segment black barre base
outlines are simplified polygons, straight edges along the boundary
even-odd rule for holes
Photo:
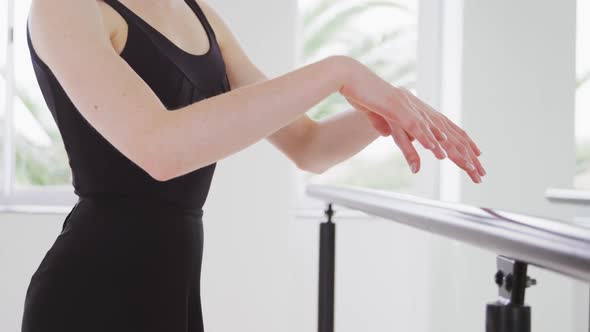
[[[499,288],[499,298],[496,302],[488,304],[486,310],[486,332],[531,332],[531,308],[524,303],[525,299],[525,289],[530,286],[535,285],[537,281],[527,276],[527,264],[523,262],[518,261],[502,256],[497,256],[497,263],[498,270],[495,276],[495,282]]]
[[[486,332],[531,332],[531,309],[529,306],[511,305],[506,305],[500,302],[492,303],[487,305],[486,314]]]
[[[325,211],[327,217],[327,221],[320,224],[320,239],[319,257],[318,314],[318,332],[334,332],[334,295],[335,273],[335,225],[332,221],[332,216],[334,212],[330,203]]]

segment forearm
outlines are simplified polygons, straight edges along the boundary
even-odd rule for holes
[[[355,109],[349,109],[324,119],[315,122],[318,124],[309,133],[305,141],[302,154],[304,157],[302,164],[306,170],[316,173],[321,173],[333,166],[355,155],[380,136],[379,132],[372,126],[366,115],[362,112]]]
[[[340,57],[332,57],[303,67],[273,79],[245,86],[220,95],[203,100],[172,112],[162,112],[160,121],[150,136],[154,153],[154,161],[162,164],[153,167],[164,180],[182,175],[222,159],[259,141],[297,118],[323,99],[340,89],[347,78],[347,67],[355,64]]]

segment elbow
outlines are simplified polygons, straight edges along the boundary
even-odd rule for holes
[[[307,130],[303,136],[306,139],[302,139],[298,145],[300,148],[291,154],[292,155],[291,159],[300,170],[318,175],[322,174],[332,166],[328,164],[323,160],[317,158],[318,154],[311,151],[313,151],[310,147],[314,140],[314,138],[319,130],[317,122],[313,121],[308,122]]]
[[[322,174],[331,167],[323,165],[319,164],[321,163],[311,161],[304,159],[298,159],[295,163],[298,169],[311,173],[318,175]]]
[[[166,182],[181,176],[185,175],[189,172],[196,170],[211,164],[212,163],[201,160],[195,161],[195,166],[188,168],[186,166],[182,167],[182,159],[176,159],[169,154],[160,153],[156,153],[144,159],[143,168],[144,170],[150,177],[159,182]]]
[[[181,161],[170,148],[165,147],[166,141],[160,138],[159,134],[151,134],[137,141],[136,148],[138,159],[138,164],[148,176],[159,182],[166,182],[180,176],[180,167]]]
[[[170,180],[175,177],[170,175],[172,173],[165,171],[165,169],[160,166],[161,167],[156,167],[152,166],[151,168],[146,168],[145,171],[155,180],[159,182],[165,182]]]
[[[157,161],[157,159],[143,164],[142,168],[151,178],[159,182],[165,182],[173,178],[163,165]]]
[[[156,151],[158,149],[154,149],[150,151],[145,151],[142,153],[141,162],[137,164],[153,179],[159,182],[165,182],[170,180],[175,177],[173,172],[169,163],[164,162],[165,158],[161,154]]]

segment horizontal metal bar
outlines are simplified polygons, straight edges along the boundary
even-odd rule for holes
[[[324,201],[354,209],[399,223],[457,240],[546,269],[585,281],[590,281],[590,229],[570,224],[564,221],[546,219],[504,211],[477,207],[461,204],[444,202],[384,191],[353,187],[311,184],[306,186],[306,194]]]
[[[562,203],[578,205],[586,206],[590,206],[590,190],[566,189],[548,188],[545,193],[545,196],[549,201],[557,203]]]

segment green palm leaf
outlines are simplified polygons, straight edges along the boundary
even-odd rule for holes
[[[351,45],[347,52],[347,55],[356,58],[360,59],[366,56],[368,56],[382,48],[389,46],[390,44],[398,42],[400,38],[403,38],[406,34],[411,33],[410,29],[406,27],[402,28],[399,28],[389,32],[381,34],[380,36],[374,38],[369,36],[364,38],[344,41],[349,45]]]
[[[342,9],[336,14],[322,21],[319,27],[312,30],[313,25],[311,20],[304,26],[304,30],[305,39],[303,47],[303,53],[306,58],[314,55],[326,45],[329,41],[333,40],[338,33],[354,19],[368,10],[380,7],[384,7],[392,9],[406,8],[394,2],[388,1],[368,1],[361,4],[356,4]],[[313,11],[316,22],[328,14],[325,12],[332,8],[336,2],[328,0],[319,5],[323,11],[319,14]]]
[[[396,62],[391,61],[391,50],[400,47],[395,45],[415,33],[415,25],[397,26],[393,30],[384,32],[379,35],[364,35],[360,33],[346,34],[341,33],[345,28],[349,27],[354,20],[371,9],[380,8],[403,11],[410,15],[414,15],[413,11],[393,0],[370,0],[344,5],[342,1],[332,0],[322,0],[304,14],[304,36],[303,55],[305,61],[309,61],[323,50],[335,46],[344,48],[343,54],[358,59],[389,82],[404,82],[403,86],[409,87],[414,85],[415,60],[413,58],[406,61],[398,57]],[[312,118],[320,119],[338,112],[344,108],[351,107],[342,96],[334,94],[315,106],[309,113]]]
[[[315,6],[310,10],[303,14],[303,26],[306,27],[310,26],[316,20],[335,5],[339,1],[335,0],[323,0],[318,2],[316,6]]]
[[[340,0],[321,0],[313,7],[309,10],[303,14],[303,26],[308,27],[312,25],[321,17],[331,10],[333,10],[336,6],[341,4],[343,2]],[[407,7],[389,0],[391,4],[400,10],[410,12],[411,10]],[[377,2],[388,2],[386,1],[374,1]]]

